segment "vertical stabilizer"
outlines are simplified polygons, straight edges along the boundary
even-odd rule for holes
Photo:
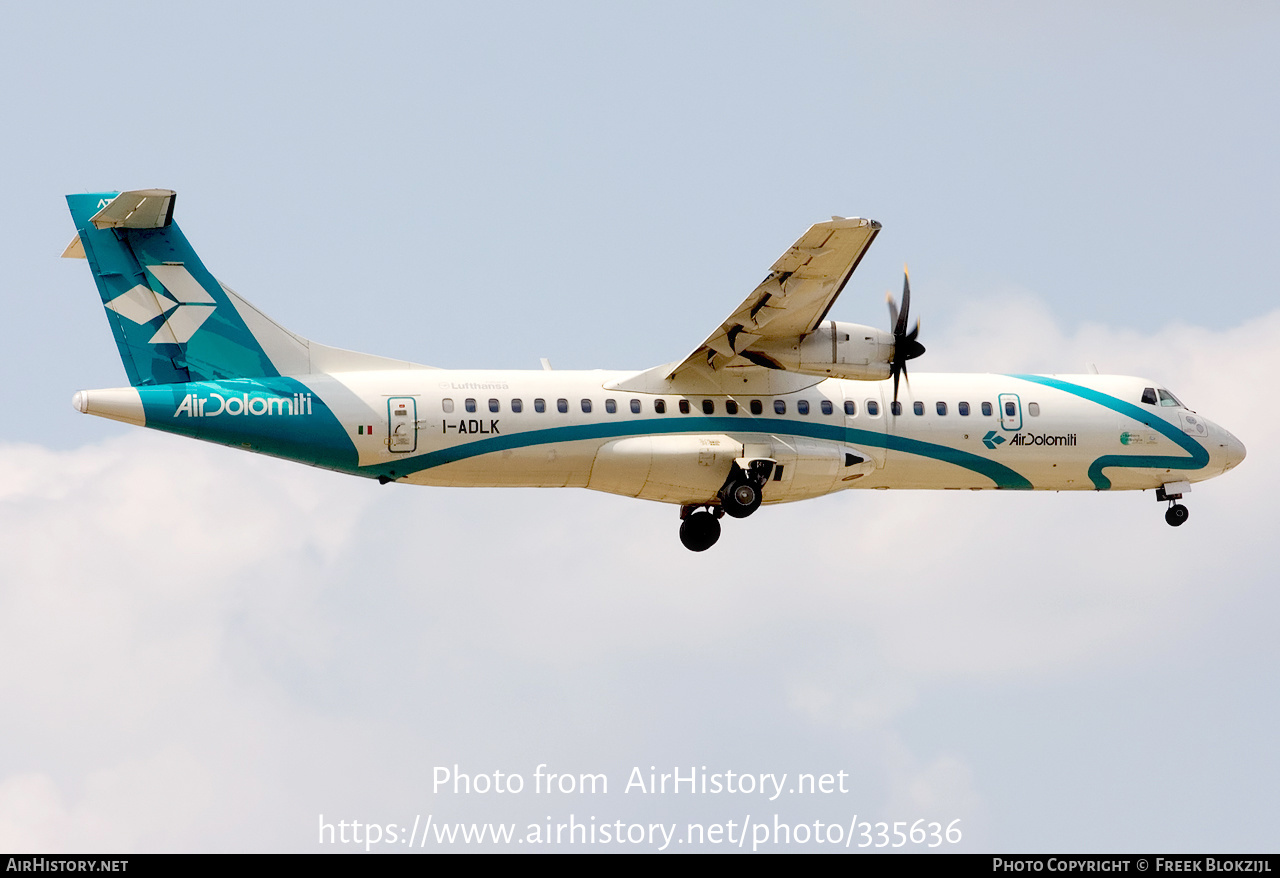
[[[130,382],[134,387],[226,379],[293,376],[333,372],[430,368],[409,362],[343,350],[312,342],[283,328],[210,274],[173,220],[176,195],[172,190],[151,189],[66,196],[77,230],[77,237],[61,255],[88,260]]]
[[[176,194],[168,190],[141,190],[132,192],[83,194],[67,196],[83,253],[89,263],[131,385],[140,386],[245,377],[277,377],[280,373],[222,288],[204,266],[172,218]]]

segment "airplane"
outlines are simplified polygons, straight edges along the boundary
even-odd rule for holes
[[[845,489],[1154,490],[1170,525],[1181,526],[1190,514],[1179,501],[1196,483],[1232,469],[1245,458],[1244,444],[1152,380],[1114,375],[908,374],[907,363],[923,354],[918,322],[909,330],[910,286],[905,271],[901,307],[889,296],[890,331],[828,319],[828,313],[882,227],[870,219],[834,217],[805,231],[731,315],[684,359],[638,372],[536,370],[443,369],[321,345],[288,331],[211,275],[174,222],[175,191],[152,189],[66,196],[78,234],[62,255],[88,260],[131,386],[74,393],[77,411],[389,483],[450,486],[579,487],[678,505],[682,545],[698,553],[717,543],[723,517],[746,518],[763,505],[800,501]]]

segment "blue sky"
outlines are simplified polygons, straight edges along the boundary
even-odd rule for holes
[[[583,805],[431,795],[435,765],[531,773],[539,762],[623,779],[633,765],[698,765],[738,771],[850,771],[854,793],[779,806],[783,819],[963,820],[966,850],[1266,850],[1274,848],[1276,646],[1271,498],[1276,414],[1264,408],[1280,345],[1275,299],[1279,16],[1269,4],[851,5],[844,4],[482,5],[30,6],[8,12],[1,64],[9,209],[0,251],[8,271],[0,431],[0,699],[0,846],[36,850],[314,850],[317,814],[384,822],[435,812],[439,820],[536,820],[589,806],[600,818],[716,821],[743,811],[741,800],[638,801],[614,793]],[[803,228],[832,214],[872,216],[885,227],[832,316],[887,327],[883,296],[909,261],[928,370],[1111,371],[1152,376],[1243,439],[1250,458],[1227,478],[1196,487],[1186,528],[1167,529],[1150,495],[847,494],[760,513],[698,558],[678,547],[673,509],[584,493],[385,488],[77,416],[70,393],[126,381],[83,263],[55,259],[73,233],[63,194],[154,185],[179,191],[177,219],[214,274],[285,325],[321,342],[449,367],[643,368],[686,355],[741,299]]]

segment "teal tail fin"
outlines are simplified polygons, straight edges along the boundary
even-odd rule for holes
[[[78,233],[62,256],[87,258],[130,382],[134,387],[226,379],[288,376],[355,371],[427,368],[414,363],[343,350],[315,343],[284,329],[211,275],[172,219],[176,194],[168,189],[69,195],[67,199]]]
[[[141,190],[129,192],[69,195],[67,199],[78,233],[79,253],[75,241],[65,254],[88,259],[131,385],[138,386],[245,377],[273,377],[281,374],[224,288],[209,273],[172,218],[176,194],[168,190]]]

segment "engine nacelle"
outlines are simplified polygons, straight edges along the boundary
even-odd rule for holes
[[[751,350],[773,360],[786,370],[852,380],[882,380],[890,377],[894,348],[893,333],[867,326],[828,320],[809,334],[793,338],[757,342]]]

